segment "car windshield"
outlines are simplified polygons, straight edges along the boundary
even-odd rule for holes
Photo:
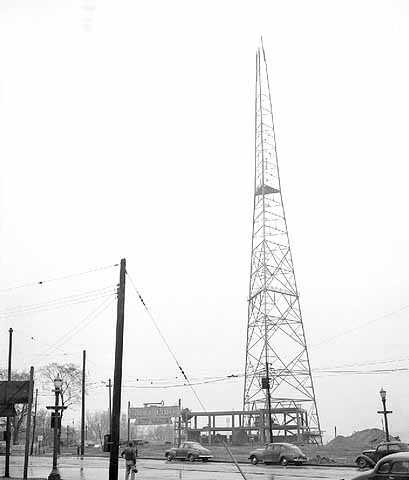
[[[286,449],[290,452],[295,454],[302,455],[302,451],[296,446],[287,446]]]
[[[195,442],[192,442],[191,447],[194,448],[202,448],[202,447],[199,443]]]

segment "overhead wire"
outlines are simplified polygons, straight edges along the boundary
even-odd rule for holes
[[[23,305],[14,307],[0,311],[0,316],[4,319],[9,319],[17,316],[43,312],[78,304],[91,302],[98,299],[114,295],[115,291],[113,286],[110,286],[62,297],[57,298],[40,303]]]
[[[197,393],[186,374],[178,360],[175,354],[167,341],[154,317],[141,295],[128,271],[127,270],[127,275],[136,294],[139,300],[143,306],[148,316],[152,322],[168,351],[174,360],[179,370],[191,389],[198,402],[204,411],[207,411],[204,405],[200,399]]]
[[[327,338],[317,343],[310,346],[310,348],[316,348],[323,345],[330,343],[335,340],[342,336],[347,335],[378,321],[398,314],[408,309],[409,309],[409,303],[400,308],[377,317],[363,323],[355,327],[342,331],[335,335]]]
[[[42,354],[44,356],[48,356],[52,354],[55,349],[60,347],[70,340],[74,336],[89,325],[112,304],[112,297],[107,298],[91,312],[86,315],[82,320],[75,325],[58,339],[47,351]]]
[[[177,358],[166,339],[162,333],[155,319],[146,304],[131,277],[128,272],[126,272],[137,295],[144,308],[155,327],[166,347],[173,358],[176,364],[186,381],[189,387],[195,396],[201,407],[203,411],[207,411],[203,403],[199,397],[192,383],[183,369]],[[241,469],[236,460],[234,456],[225,442],[223,440],[223,444],[236,467],[244,479],[248,478]]]
[[[83,271],[45,279],[18,285],[1,289],[0,288],[0,293],[9,292],[15,290],[42,285],[53,282],[65,280],[72,278],[89,274],[109,269],[113,268],[118,267],[118,263],[114,264],[98,267],[93,268]]]

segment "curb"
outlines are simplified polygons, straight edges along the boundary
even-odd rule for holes
[[[329,468],[357,468],[356,464],[347,464],[331,463],[327,464],[321,463],[306,463],[302,466],[318,467]],[[166,457],[142,456],[138,456],[137,459],[146,460],[151,460],[166,461]],[[109,455],[84,455],[84,458],[109,458]],[[231,461],[219,459],[212,459],[209,463],[232,463]],[[74,454],[62,454],[61,457],[66,457],[82,458]],[[250,461],[239,460],[237,463],[243,465],[251,465]],[[299,469],[301,466],[289,465],[286,467],[282,467],[284,468]],[[32,480],[44,480],[42,479],[29,479]],[[47,455],[40,455],[43,456],[49,456]],[[14,480],[13,478],[9,480]]]

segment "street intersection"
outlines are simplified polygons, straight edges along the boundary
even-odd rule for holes
[[[135,479],[148,480],[241,480],[242,478],[236,467],[228,463],[198,463],[176,462],[169,463],[163,460],[151,460],[139,459],[137,465],[139,472],[135,475]],[[353,468],[333,467],[293,467],[240,465],[248,480],[350,480],[357,474],[357,470]],[[59,462],[60,473],[63,480],[102,480],[108,478],[109,458],[86,457],[82,460],[75,457],[60,457]],[[47,478],[51,468],[51,457],[30,457],[29,478]],[[22,477],[23,458],[12,456],[10,471],[12,477]],[[121,480],[125,478],[124,462],[120,459],[119,470],[119,479]],[[0,462],[0,468],[4,470],[4,456]]]

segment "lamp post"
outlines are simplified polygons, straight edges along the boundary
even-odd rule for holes
[[[386,392],[382,387],[380,391],[380,395],[382,402],[383,406],[383,410],[376,413],[384,415],[385,430],[386,436],[386,441],[389,442],[390,440],[387,415],[392,413],[392,411],[390,411],[386,410]]]
[[[53,459],[53,463],[52,470],[48,477],[48,480],[61,480],[57,465],[58,447],[58,434],[60,417],[59,410],[61,410],[65,407],[59,406],[59,396],[61,392],[62,384],[62,379],[58,376],[54,380],[55,406],[46,408],[54,410],[54,420],[53,424],[54,434]]]

